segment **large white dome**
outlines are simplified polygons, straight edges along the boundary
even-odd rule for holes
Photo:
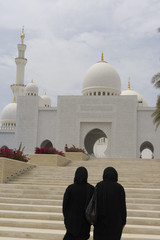
[[[120,95],[121,91],[121,83],[120,78],[116,70],[109,64],[103,60],[103,57],[102,60],[90,67],[87,72],[85,76],[83,81],[83,85],[82,94],[85,95]]]
[[[17,107],[17,103],[13,102],[14,103],[10,103],[3,108],[1,115],[0,121],[2,125],[7,124],[11,125],[16,124],[16,119]]]

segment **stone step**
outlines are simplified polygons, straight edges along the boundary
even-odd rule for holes
[[[2,198],[6,197],[7,198],[18,198],[39,199],[46,199],[61,200],[63,199],[63,196],[64,192],[54,192],[54,191],[48,194],[35,194],[34,192],[32,193],[25,194],[22,192],[15,192],[17,191],[10,193],[0,192],[0,197]],[[125,197],[135,199],[133,198],[140,199],[149,199],[150,201],[159,200],[160,198],[160,194],[153,194],[149,195],[149,194],[134,193],[132,194],[130,193],[125,195],[127,196]]]
[[[28,219],[32,219],[49,220],[59,220],[63,221],[63,217],[62,213],[58,212],[49,213],[47,212],[41,212],[25,211],[16,211],[4,210],[0,210],[0,218],[13,218],[17,219],[19,218]]]
[[[59,230],[43,229],[29,228],[25,228],[7,227],[0,227],[0,236],[7,237],[21,238],[34,239],[57,240],[61,240],[65,233],[65,230]]]
[[[54,229],[64,229],[64,226],[63,217],[59,220],[47,220],[43,221],[39,219],[35,219],[15,218],[0,218],[0,226],[23,227],[31,228],[35,228]],[[150,228],[153,226],[157,226],[159,229],[160,223],[160,218],[156,219],[157,218],[141,218],[135,217],[137,218],[129,217],[127,219],[127,226],[126,226],[128,229],[128,226],[134,226],[138,225],[142,227],[143,229],[143,226],[149,226]]]
[[[17,237],[19,238],[11,237],[6,237],[2,236],[4,237],[0,237],[0,240],[29,240],[31,238],[21,238]],[[34,240],[42,240],[40,239],[35,239],[34,237]]]
[[[138,198],[130,198],[126,197],[126,202],[131,203],[135,203],[139,204],[137,203],[143,204],[141,203],[148,204],[160,204],[160,199],[155,199],[141,198],[142,199]]]
[[[155,205],[151,204],[143,204],[145,203],[140,204],[139,202],[139,204],[135,203],[137,204],[133,203],[127,203],[127,208],[130,209],[134,209],[138,210],[136,209],[146,210],[144,209],[149,210],[155,210],[160,211],[160,205],[158,204],[153,204]]]
[[[5,184],[0,184],[0,188],[1,192],[6,192],[10,193],[15,192],[15,188],[16,190],[16,192],[31,193],[35,192],[34,193],[46,194],[49,192],[47,191],[52,191],[59,192],[63,193],[66,188],[67,185],[65,184],[66,185],[60,184],[62,185],[56,185],[52,184],[52,186],[48,186],[40,185],[37,186],[37,184],[33,185],[33,183],[31,188],[30,184],[28,185],[23,185],[22,183],[20,184],[14,184],[14,188],[12,184],[3,185]],[[159,195],[160,193],[160,189],[148,188],[135,188],[137,187],[131,188],[126,188],[125,186],[125,190],[127,195],[135,193],[138,194],[147,194],[152,195],[150,194]]]
[[[22,240],[31,239],[38,240],[42,239],[49,240],[62,240],[65,232],[62,211],[62,202],[64,191],[69,184],[73,183],[74,173],[78,166],[84,166],[88,169],[89,177],[88,181],[94,185],[99,181],[101,181],[104,168],[111,165],[117,169],[119,176],[119,182],[125,187],[127,204],[127,223],[121,240],[151,240],[160,239],[160,176],[159,172],[160,166],[160,161],[125,160],[94,159],[87,161],[76,161],[65,167],[37,167],[25,174],[20,176],[7,184],[0,184],[0,240]]]
[[[156,181],[158,182],[154,182],[150,184],[147,182],[143,182],[137,183],[135,179],[135,181],[128,182],[124,181],[119,181],[124,187],[129,188],[135,188],[133,187],[140,188],[145,188],[147,189],[148,187],[158,189],[160,188],[160,179]],[[59,182],[55,182],[54,180],[49,180],[37,181],[39,180],[33,181],[34,180],[28,181],[24,180],[22,183],[22,181],[17,179],[16,181],[9,182],[9,185],[13,185],[18,184],[28,185],[28,183],[31,187],[32,185],[43,186],[51,186],[55,184],[58,186],[61,186],[60,180]],[[68,185],[73,183],[73,179],[72,179],[69,181],[62,182],[62,185],[64,185],[64,184]],[[93,181],[94,180],[87,181],[91,184],[95,186],[99,180],[101,179]]]
[[[127,234],[123,234],[122,238],[120,239],[125,240],[158,240],[160,239],[159,236],[151,235],[140,235],[136,234],[132,235]],[[19,238],[7,237],[0,237],[0,240],[28,240],[32,238],[21,238],[17,237]],[[34,240],[42,240],[40,239],[35,239],[34,237]],[[90,240],[92,239],[91,237]]]
[[[47,191],[60,189],[64,190],[66,188],[66,184],[63,185],[62,182],[58,187],[55,183],[53,184],[52,182],[52,186],[46,186],[40,185],[40,186],[36,184],[34,186],[33,183],[31,188],[30,184],[26,185],[23,185],[22,183],[20,184],[10,184],[4,185],[6,184],[0,184],[0,190],[5,191],[10,191],[12,192],[16,187],[17,191],[38,191],[43,192]]]
[[[139,217],[132,217],[128,216],[127,219],[127,224],[136,225],[145,225],[156,226],[160,226],[160,218],[155,218]]]
[[[126,233],[123,234],[121,239],[124,240],[160,240],[160,236],[159,235],[157,236],[158,235],[153,235],[139,234],[124,234]]]
[[[144,234],[155,235],[159,235],[160,237],[160,227],[158,226],[154,226],[138,225],[131,225],[127,224],[124,229],[123,232],[126,233],[132,233],[134,232],[136,234]]]
[[[62,212],[62,208],[61,204],[59,207],[58,205],[56,206],[40,205],[35,205],[31,204],[33,205],[23,204],[10,204],[0,203],[0,210],[22,211],[26,211],[41,212]]]
[[[26,211],[43,212],[62,212],[62,205],[47,205],[29,204],[17,204],[11,203],[13,204],[7,203],[0,203],[0,210],[4,210],[19,211]],[[127,204],[127,209],[138,210],[146,210],[146,212],[150,211],[151,210],[156,211],[160,211],[160,207],[159,205],[145,204]]]
[[[14,198],[0,197],[0,203],[5,203],[22,204],[28,204],[49,205],[62,206],[62,199],[63,197],[61,195],[61,199],[58,200],[54,199],[39,199],[31,198],[33,199],[27,198]],[[146,204],[155,205],[160,205],[160,199],[151,199],[141,198],[143,199],[137,198],[127,198],[126,201],[128,206],[129,206],[128,204],[140,204],[144,205]],[[60,198],[60,195],[59,196]]]
[[[33,219],[38,219],[55,220],[62,220],[63,218],[63,216],[61,212],[40,212],[26,211],[4,210],[0,210],[0,217],[3,218],[16,218]],[[155,218],[159,219],[160,213],[160,211],[153,211],[139,210],[135,210],[127,209],[128,218],[129,217],[134,217],[151,218]]]
[[[62,200],[63,197],[62,194],[54,194],[53,192],[53,195],[49,194],[48,195],[36,194],[25,194],[25,198],[32,199],[30,198],[39,199],[43,199],[47,197],[47,199]],[[0,193],[0,197],[15,198],[23,198],[24,196],[24,194],[22,193]]]
[[[26,185],[24,189],[23,186],[23,185],[15,187],[14,188],[12,184],[12,188],[8,188],[8,186],[5,187],[7,188],[0,188],[0,197],[1,197],[5,194],[15,195],[16,193],[18,196],[25,195],[31,195],[33,194],[38,195],[42,195],[53,194],[51,195],[58,194],[64,194],[64,192],[67,186],[53,186],[49,188],[49,187],[45,189],[45,187],[40,187],[44,189],[43,190],[37,189],[36,190],[34,185],[33,189],[30,185],[28,189],[27,190]],[[134,198],[146,197],[151,199],[155,199],[159,198],[160,194],[160,189],[146,189],[130,188],[132,189],[125,188],[127,198],[133,198],[134,195]]]
[[[37,194],[41,194],[39,195],[43,194],[44,195],[50,193],[48,192],[54,193],[58,193],[63,194],[65,190],[66,187],[57,186],[55,187],[53,189],[53,187],[49,189],[39,190],[38,188],[37,190],[35,189],[29,188],[31,189],[25,189],[21,188],[23,189],[14,188],[10,189],[6,188],[7,189],[1,189],[1,193],[15,193],[15,189],[16,190],[16,194],[33,194],[34,192],[35,196]]]
[[[9,227],[14,227],[21,228],[19,227],[26,228],[31,228],[48,229],[52,229],[65,230],[64,222],[61,220],[47,220],[43,221],[39,219],[27,219],[21,218],[23,219],[7,218],[0,218],[0,226]]]
[[[49,205],[54,206],[52,205],[57,206],[57,205],[59,206],[61,205],[62,207],[62,199],[58,200],[50,199],[39,199],[31,198],[33,199],[27,198],[12,198],[0,197],[0,203],[4,203],[19,204],[31,204],[35,205],[33,204],[44,205]]]
[[[142,217],[155,218],[159,218],[160,216],[160,211],[155,211],[151,210],[145,211],[147,210],[139,210],[131,209],[127,209],[127,216],[136,217]]]
[[[32,239],[37,240],[41,239],[50,240],[62,240],[63,237],[65,233],[65,230],[57,230],[43,229],[27,228],[23,228],[5,227],[0,227],[0,238],[4,240],[9,240],[9,238],[13,240],[15,239],[16,240],[23,239],[21,240],[28,239]],[[122,238],[122,240],[160,240],[160,236],[159,235],[143,234],[133,234],[123,233]],[[92,240],[92,236],[91,235],[90,240]]]

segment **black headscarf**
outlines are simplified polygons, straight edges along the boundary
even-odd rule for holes
[[[83,183],[87,183],[88,173],[86,168],[84,167],[80,167],[78,168],[77,169],[75,173],[74,182],[75,183],[82,184]]]
[[[110,181],[117,182],[118,180],[118,174],[116,170],[112,167],[108,167],[104,170],[103,175],[103,180],[106,181]]]

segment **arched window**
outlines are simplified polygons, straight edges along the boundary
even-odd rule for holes
[[[42,148],[46,148],[53,147],[53,145],[51,141],[49,140],[45,140],[41,143],[40,147]]]
[[[140,147],[140,158],[145,158],[150,159],[154,158],[154,148],[152,144],[153,143],[148,142],[150,141],[146,141],[142,143]]]

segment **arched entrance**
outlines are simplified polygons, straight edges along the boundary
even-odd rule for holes
[[[107,137],[105,133],[101,130],[97,128],[92,130],[86,135],[84,142],[84,144],[85,148],[89,155],[93,155],[97,157],[104,157],[105,155],[104,153],[106,150],[108,143]]]
[[[154,158],[153,152],[154,154],[154,148],[152,144],[153,143],[151,143],[147,141],[145,141],[145,142],[141,144],[140,149],[140,157],[142,158],[146,158],[150,159]]]
[[[46,140],[42,142],[40,146],[42,148],[46,148],[53,147],[53,145],[51,141],[47,140]]]

